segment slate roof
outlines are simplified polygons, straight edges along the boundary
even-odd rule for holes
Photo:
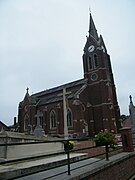
[[[89,31],[89,36],[95,37],[94,38],[98,41],[99,40],[97,31],[91,14],[90,12],[90,18]]]
[[[85,84],[87,84],[87,80],[85,79],[79,79],[81,80],[74,81],[60,86],[56,87],[43,91],[40,92],[32,95],[31,98],[34,98],[39,106],[42,105],[44,105],[57,102],[62,101],[63,98],[62,95],[63,88],[65,87],[67,92],[69,92],[68,96],[67,94],[68,99],[74,98],[75,97],[83,91],[83,89],[85,89],[87,85]]]
[[[0,122],[0,126],[7,129],[8,131],[9,129],[9,127],[1,121]]]

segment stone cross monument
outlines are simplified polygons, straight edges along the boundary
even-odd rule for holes
[[[59,96],[63,96],[63,113],[64,117],[63,115],[64,123],[63,122],[64,126],[64,138],[67,139],[68,137],[68,132],[67,119],[67,112],[68,108],[67,105],[68,107],[67,103],[68,105],[68,100],[67,95],[71,94],[70,90],[69,92],[66,92],[66,87],[63,87],[63,93],[60,93]]]
[[[41,136],[45,135],[45,133],[41,125],[40,118],[41,117],[43,117],[43,114],[39,111],[41,110],[37,110],[37,114],[35,116],[37,119],[37,124],[34,130],[34,135],[38,137],[43,137]]]
[[[64,119],[64,137],[67,138],[68,138],[68,133],[67,120],[67,111],[66,98],[66,88],[63,88],[63,105]]]

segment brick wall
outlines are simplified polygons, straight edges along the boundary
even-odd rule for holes
[[[130,156],[123,158],[121,160],[111,163],[106,167],[103,168],[99,170],[95,173],[91,175],[90,176],[83,179],[84,180],[102,180],[102,179],[106,180],[110,179],[108,180],[128,180],[133,174],[134,176],[135,170],[135,153],[131,153],[133,154],[130,154]]]

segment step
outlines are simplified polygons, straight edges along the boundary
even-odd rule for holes
[[[11,179],[12,178],[19,177],[30,174],[43,171],[49,169],[53,168],[54,167],[64,165],[62,164],[66,163],[67,156],[68,155],[64,154],[62,155],[61,155],[50,157],[43,158],[36,160],[23,161],[14,163],[0,165],[0,179],[5,180]],[[70,161],[76,161],[81,159],[89,155],[86,153],[71,153],[70,156]]]

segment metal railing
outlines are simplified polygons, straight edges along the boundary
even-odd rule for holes
[[[67,165],[67,169],[68,175],[70,175],[72,170],[76,169],[75,168],[71,170],[71,164],[74,163],[81,161],[82,161],[93,158],[98,158],[97,161],[88,164],[96,163],[98,161],[102,160],[104,155],[104,159],[105,157],[108,162],[109,158],[109,153],[111,152],[108,145],[102,147],[102,152],[98,153],[93,155],[94,154],[89,155],[83,158],[82,159],[72,160],[72,158],[70,158],[71,153],[78,152],[87,152],[87,150],[90,151],[92,149],[100,148],[95,145],[96,146],[89,146],[81,148],[75,148],[71,150],[64,151],[64,148],[63,151],[59,152],[46,154],[34,156],[32,157],[19,158],[17,159],[7,160],[0,162],[0,165],[8,164],[13,163],[38,159],[47,157],[56,156],[64,154],[68,155],[67,156],[66,160],[63,161],[63,163],[56,165],[55,163],[54,166],[49,167],[44,169],[45,170],[38,171],[38,170],[34,173],[36,173],[47,170],[56,168],[62,166]],[[66,142],[73,141],[79,142],[84,141],[91,141],[93,140],[89,138],[79,139],[75,138],[77,139],[72,139],[64,140],[66,139],[52,141],[52,140],[47,141],[33,142],[11,143],[2,143],[1,142],[0,147],[3,146],[3,147],[6,146],[6,147],[15,145],[19,146],[24,145],[36,144],[47,143],[54,143],[59,142],[64,143],[66,140]],[[30,172],[29,174],[23,175],[24,176],[30,175]],[[116,150],[120,149],[120,147],[118,148],[116,148]],[[64,172],[66,171],[62,172],[60,173],[66,173]],[[31,174],[34,174],[33,171]],[[18,176],[21,177],[23,177],[22,176]],[[86,166],[88,165],[87,163]],[[79,168],[81,167],[76,167]],[[18,178],[17,176],[16,178]]]

